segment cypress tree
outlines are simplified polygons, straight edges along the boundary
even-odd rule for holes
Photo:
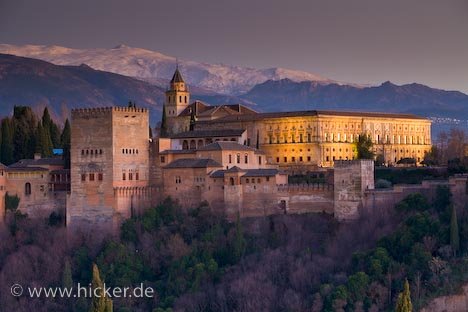
[[[244,254],[246,246],[246,242],[244,237],[242,225],[240,220],[240,216],[238,213],[236,221],[236,229],[234,245],[234,256],[236,261],[240,260]]]
[[[1,129],[2,143],[0,148],[0,152],[1,162],[5,164],[5,165],[9,165],[13,163],[14,162],[13,153],[13,134],[11,124],[11,122],[9,118],[4,118],[1,123]]]
[[[454,255],[454,256],[458,253],[460,246],[459,232],[457,216],[456,209],[454,205],[451,205],[451,213],[450,234],[450,244],[452,248]]]
[[[412,305],[411,301],[410,290],[408,280],[405,280],[404,288],[403,292],[400,293],[397,300],[396,310],[394,311],[399,312],[412,312]]]
[[[62,149],[63,147],[63,158],[65,162],[65,168],[69,169],[70,167],[70,158],[71,138],[71,131],[70,124],[68,119],[66,119],[65,124],[60,138]]]
[[[37,119],[30,107],[22,106],[15,106],[13,116],[12,122],[13,128],[13,136],[14,158],[15,162],[20,159],[28,159],[33,158],[34,153],[36,149],[35,147],[36,143],[36,137]]]
[[[357,159],[372,159],[374,158],[374,154],[372,150],[373,144],[370,136],[366,134],[360,134],[358,140],[355,144],[356,151],[357,155]]]
[[[166,137],[167,135],[167,131],[166,108],[164,104],[163,106],[162,118],[161,122],[160,133],[160,137]]]
[[[69,288],[73,287],[73,282],[71,268],[70,262],[68,258],[66,259],[65,260],[64,267],[62,275],[62,287],[65,288]]]
[[[112,300],[105,296],[104,288],[104,284],[101,280],[99,270],[96,264],[93,264],[92,287],[93,292],[93,296],[91,305],[90,312],[112,312]]]

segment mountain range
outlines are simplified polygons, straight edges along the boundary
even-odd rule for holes
[[[188,84],[223,94],[236,95],[246,92],[256,85],[269,80],[291,79],[293,81],[313,81],[325,83],[330,83],[335,81],[314,74],[281,68],[258,69],[220,64],[209,64],[180,59],[157,52],[120,45],[111,49],[73,49],[57,46],[49,46],[27,45],[20,46],[4,44],[0,44],[0,53],[8,54],[39,59],[58,65],[78,65],[85,64],[95,69],[116,73],[149,81],[165,88],[167,81],[172,77],[177,62],[181,69]]]
[[[13,105],[29,105],[35,107],[50,106],[55,116],[67,116],[70,108],[116,105],[124,105],[130,100],[150,109],[152,122],[158,121],[161,115],[164,93],[175,69],[176,59],[158,52],[124,46],[119,46],[113,49],[97,49],[83,50],[52,46],[19,46],[0,44],[0,55],[0,115],[10,114]],[[192,100],[197,99],[213,104],[230,103],[242,103],[260,111],[308,110],[313,109],[412,113],[428,117],[438,117],[438,121],[460,123],[468,119],[468,95],[455,91],[446,91],[415,83],[399,86],[388,81],[376,86],[366,86],[339,82],[310,73],[279,68],[257,69],[218,64],[216,65],[180,60],[179,67],[191,90]],[[467,121],[463,126],[468,128]]]

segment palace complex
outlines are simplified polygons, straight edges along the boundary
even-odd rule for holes
[[[372,138],[374,153],[386,165],[392,166],[403,158],[413,158],[418,165],[431,147],[431,121],[415,115],[362,112],[323,111],[319,110],[288,112],[260,113],[248,107],[238,104],[211,106],[199,101],[190,102],[190,92],[177,68],[167,91],[161,128],[155,139],[149,136],[149,117],[147,109],[133,107],[111,107],[72,110],[71,119],[71,169],[65,170],[60,159],[46,159],[24,160],[9,167],[0,166],[0,195],[18,195],[20,210],[30,215],[47,214],[55,210],[66,217],[67,227],[89,227],[106,224],[115,229],[124,219],[138,214],[168,197],[175,198],[183,208],[197,207],[205,202],[216,212],[232,219],[238,214],[243,217],[285,213],[324,212],[332,214],[339,220],[355,219],[379,203],[394,201],[412,190],[393,190],[391,200],[374,190],[374,160],[357,160],[356,142],[361,134]],[[307,172],[314,182],[301,184],[289,184],[289,175]],[[452,185],[462,185],[467,177],[461,179]]]

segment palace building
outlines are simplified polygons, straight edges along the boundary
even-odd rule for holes
[[[374,198],[371,202],[368,195],[374,190],[373,160],[356,160],[356,142],[362,134],[371,137],[375,154],[384,164],[391,166],[406,158],[413,158],[418,165],[431,147],[431,123],[429,119],[407,114],[392,114],[371,112],[309,111],[260,113],[244,105],[234,104],[212,106],[198,101],[190,102],[190,91],[177,67],[167,92],[160,135],[154,138],[149,137],[149,110],[133,106],[79,109],[71,110],[71,169],[63,169],[63,162],[52,159],[24,160],[8,167],[0,165],[0,196],[17,195],[20,200],[18,209],[34,216],[40,210],[42,215],[55,211],[65,215],[67,226],[71,228],[92,227],[105,224],[114,230],[127,218],[138,214],[168,197],[177,200],[183,208],[197,207],[206,202],[212,210],[229,218],[266,215],[283,213],[324,212],[332,214],[339,220],[355,219],[384,195],[373,194]],[[290,183],[289,175],[305,172],[314,178],[313,182],[300,184]],[[5,211],[3,198],[0,210]]]
[[[185,100],[189,98],[189,92],[180,73],[177,69],[171,82],[170,88],[166,93],[166,104],[168,137],[175,140],[172,149],[197,149],[216,140],[230,140],[262,150],[267,156],[267,161],[284,169],[304,169],[311,170],[323,167],[333,167],[335,160],[351,160],[356,158],[355,143],[361,135],[368,135],[372,140],[375,154],[385,165],[396,165],[401,159],[412,158],[419,164],[431,147],[431,121],[426,118],[408,114],[396,114],[369,112],[324,111],[320,110],[266,113],[259,113],[243,105],[230,105],[210,106],[198,101],[190,104]],[[219,137],[223,133],[223,138]]]

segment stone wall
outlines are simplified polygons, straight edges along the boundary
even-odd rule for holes
[[[364,206],[364,194],[366,190],[374,189],[374,164],[373,160],[353,160],[349,161],[335,161],[334,178],[334,210],[335,218],[340,221],[345,221],[358,219]]]

